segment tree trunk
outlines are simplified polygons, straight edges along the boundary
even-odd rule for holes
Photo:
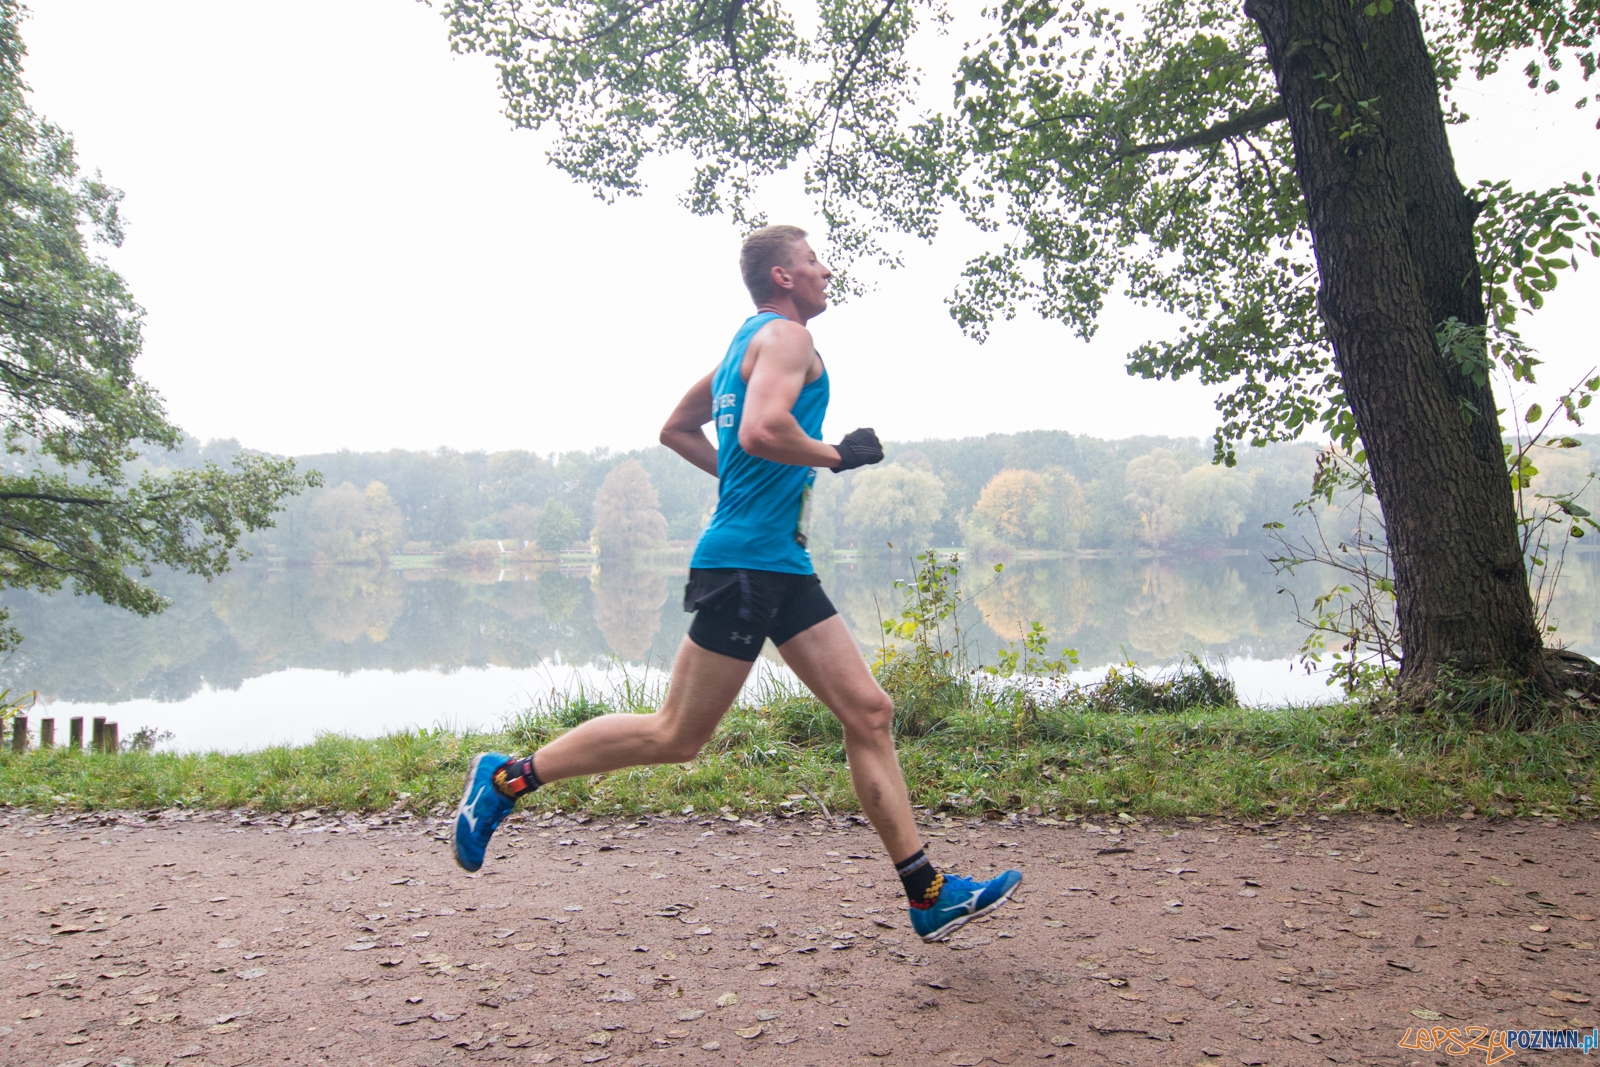
[[[1467,673],[1539,671],[1541,647],[1515,524],[1515,511],[1492,394],[1440,355],[1434,332],[1450,316],[1477,327],[1486,321],[1472,228],[1477,208],[1462,190],[1451,156],[1433,67],[1414,6],[1397,0],[1392,14],[1368,17],[1350,0],[1246,0],[1245,11],[1259,25],[1286,110],[1320,276],[1319,304],[1384,514],[1395,577],[1403,693],[1424,694],[1443,664]]]

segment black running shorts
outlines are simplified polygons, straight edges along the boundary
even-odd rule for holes
[[[710,651],[752,663],[768,637],[779,647],[801,632],[837,613],[816,576],[745,569],[691,569],[685,591],[684,610],[696,613],[687,635],[696,644]]]

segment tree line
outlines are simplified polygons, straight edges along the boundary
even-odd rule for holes
[[[1147,436],[1109,441],[1061,431],[1035,432],[888,444],[884,464],[839,475],[821,472],[815,488],[811,542],[817,551],[899,552],[929,546],[962,546],[989,554],[1023,551],[1172,552],[1269,548],[1269,523],[1294,521],[1295,504],[1305,498],[1316,468],[1318,449],[1307,443],[1286,443],[1242,451],[1235,467],[1213,465],[1208,442]],[[274,527],[254,535],[247,547],[270,558],[330,563],[386,562],[393,554],[434,554],[461,565],[496,565],[503,556],[542,557],[595,544],[605,556],[625,556],[694,540],[716,505],[716,482],[661,447],[626,452],[600,450],[543,455],[527,452],[349,452],[297,457],[298,464],[322,472],[327,484],[290,501]],[[1541,486],[1547,492],[1578,485],[1594,466],[1591,447],[1564,450],[1544,462]],[[218,442],[177,454],[225,459],[235,443]]]

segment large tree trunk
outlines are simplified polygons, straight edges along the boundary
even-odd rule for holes
[[[1401,691],[1417,695],[1429,689],[1440,665],[1468,672],[1538,672],[1541,647],[1516,530],[1514,502],[1504,462],[1494,396],[1439,354],[1436,328],[1452,315],[1471,327],[1485,323],[1485,312],[1472,229],[1476,208],[1461,188],[1450,151],[1434,71],[1415,9],[1408,0],[1397,0],[1392,14],[1368,17],[1350,0],[1247,0],[1245,10],[1260,28],[1286,109],[1320,275],[1319,303],[1384,514],[1395,574],[1397,619],[1403,652]]]

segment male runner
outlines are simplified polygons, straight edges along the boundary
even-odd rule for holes
[[[740,269],[758,311],[741,326],[720,365],[687,392],[660,433],[661,442],[719,480],[719,504],[692,557],[684,607],[696,615],[675,659],[664,704],[652,715],[614,714],[591,719],[523,759],[485,752],[472,761],[454,823],[453,846],[457,863],[470,872],[481,867],[490,836],[518,798],[548,782],[646,764],[691,762],[737,697],[766,639],[770,637],[789,668],[841,721],[854,791],[895,864],[909,897],[911,926],[926,941],[937,941],[1006,902],[1022,878],[1014,869],[985,882],[937,872],[921,847],[892,737],[893,703],[871,674],[848,629],[822,590],[805,547],[807,505],[817,466],[838,472],[883,460],[883,450],[872,428],[856,429],[834,447],[819,439],[829,395],[828,375],[805,324],[825,309],[830,272],[817,258],[797,226],[767,226],[744,241]],[[714,420],[718,434],[715,447],[701,429]]]

